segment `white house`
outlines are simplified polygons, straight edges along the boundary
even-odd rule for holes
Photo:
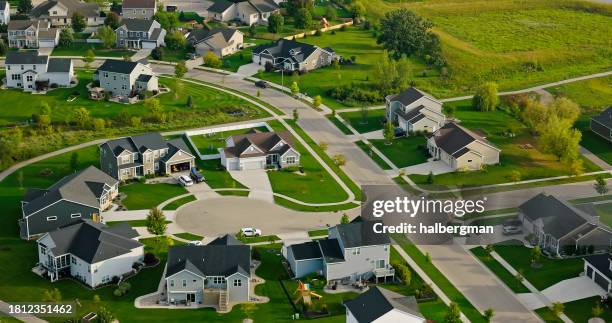
[[[7,25],[10,21],[10,3],[7,1],[0,1],[0,25]]]
[[[188,34],[186,39],[188,43],[194,47],[197,55],[203,56],[212,51],[217,57],[222,57],[236,53],[239,50],[243,47],[244,39],[244,34],[236,29],[223,28],[225,29],[214,29],[210,30],[204,29],[197,29],[192,31]]]
[[[412,87],[398,94],[390,95],[385,98],[386,106],[386,118],[407,133],[419,131],[433,132],[442,127],[445,121],[445,117],[442,110],[442,103],[428,94],[416,88]]]
[[[207,9],[208,13],[208,18],[219,21],[239,21],[247,25],[259,24],[263,24],[267,23],[269,16],[274,13],[278,13],[280,9],[279,5],[272,0],[249,0],[235,3],[225,0],[217,0]]]
[[[99,82],[99,86],[114,97],[122,99],[129,98],[146,91],[155,92],[159,90],[158,78],[149,65],[138,62],[131,62],[120,60],[114,60],[108,59],[94,73],[93,80]]]
[[[254,130],[246,134],[229,136],[226,140],[226,147],[219,149],[221,157],[221,163],[226,169],[231,170],[262,169],[269,167],[277,167],[281,168],[289,166],[298,166],[300,161],[300,154],[294,146],[292,136],[287,132],[261,132]]]
[[[11,20],[8,24],[8,43],[10,48],[53,48],[59,44],[59,29],[55,28],[51,28],[51,23],[47,21],[37,20]]]
[[[31,11],[30,16],[35,19],[50,22],[52,26],[59,27],[70,26],[72,22],[72,17],[76,14],[81,15],[85,20],[87,26],[99,26],[104,23],[105,17],[101,13],[99,5],[94,2],[87,2],[76,0],[46,0],[35,6]]]
[[[22,89],[25,91],[37,91],[57,87],[66,87],[70,86],[72,82],[76,82],[72,60],[64,58],[50,58],[45,55],[40,55],[35,51],[25,51],[21,52],[9,51],[6,56],[5,66],[6,74],[6,87]]]
[[[67,277],[71,277],[78,280],[91,287],[95,287],[111,282],[114,277],[118,278],[124,275],[132,273],[134,264],[144,261],[144,246],[136,240],[138,233],[126,224],[122,224],[110,227],[103,224],[89,220],[84,221],[63,227],[44,235],[37,240],[38,250],[38,265],[43,274],[52,281]]]
[[[420,312],[416,300],[414,296],[407,296],[379,287],[373,287],[356,298],[343,303],[346,308],[346,323],[395,323],[399,322],[406,323],[423,323],[427,321]]]
[[[148,20],[153,18],[157,11],[156,0],[124,0],[122,3],[122,7],[121,14],[123,18],[128,19],[141,19]]]

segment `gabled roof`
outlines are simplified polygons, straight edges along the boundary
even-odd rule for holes
[[[154,9],[156,5],[156,0],[124,0],[122,3],[122,8],[135,9],[139,9],[143,8]]]
[[[602,113],[598,115],[593,117],[592,120],[593,120],[609,129],[612,129],[612,107],[608,107],[606,110],[602,111]]]
[[[7,28],[9,30],[24,30],[28,28],[33,26],[38,29],[39,23],[39,22],[35,20],[10,20],[10,21]]]
[[[317,259],[322,257],[321,250],[318,241],[310,241],[307,242],[291,245],[288,248],[292,249],[293,256],[295,260],[300,260]]]
[[[12,64],[47,64],[48,60],[49,60],[48,56],[44,55],[39,55],[37,51],[9,51],[6,55],[5,64],[9,65]]]
[[[266,13],[273,12],[279,9],[279,6],[272,0],[248,0],[248,1],[258,12],[262,13]]]
[[[445,152],[450,155],[452,155],[459,151],[475,140],[490,146],[495,149],[499,150],[497,147],[481,136],[466,128],[465,128],[454,122],[449,122],[439,129],[434,133],[430,135],[434,138],[436,145]]]
[[[354,299],[346,301],[343,303],[353,315],[358,322],[363,323],[373,322],[393,309],[419,317],[425,320],[419,310],[415,297],[402,295],[377,286],[371,288]]]
[[[41,3],[37,6],[32,9],[31,14],[32,17],[48,16],[50,9],[59,4],[67,9],[67,17],[72,17],[73,13],[78,13],[86,17],[95,17],[99,16],[100,7],[95,3],[89,3],[83,2],[76,0],[48,0]]]
[[[233,236],[229,234],[226,234],[226,235],[219,237],[207,244],[210,245],[244,245],[243,243],[238,240]]]
[[[341,262],[345,261],[343,252],[339,244],[337,239],[324,238],[326,239],[321,239],[317,241],[320,247],[322,255],[324,258],[326,263],[334,263]]]
[[[138,66],[139,62],[134,62],[115,59],[107,59],[97,70],[96,72],[102,71],[126,74],[131,74],[134,69]]]
[[[563,237],[588,222],[589,216],[578,209],[565,202],[560,200],[553,196],[541,193],[522,204],[517,208],[531,221],[542,220],[544,232],[558,239]]]
[[[148,149],[153,150],[158,150],[167,148],[167,143],[164,139],[159,132],[154,132],[148,133],[142,135],[134,136],[129,137],[139,152],[143,152]]]
[[[275,42],[258,46],[253,49],[253,54],[257,54],[268,53],[275,58],[281,58],[286,60],[290,60],[295,63],[299,63],[303,61],[319,48],[316,46],[291,40],[280,39]]]
[[[209,29],[200,28],[202,29],[196,29],[190,32],[188,39],[191,43],[196,44],[203,42],[208,43],[211,47],[216,48],[222,48],[227,46],[229,41],[236,33],[240,33],[240,31],[236,29],[224,28],[220,28],[208,30]]]
[[[101,146],[106,146],[113,152],[114,156],[118,156],[125,151],[132,153],[143,153],[148,150],[155,150],[168,149],[168,154],[163,158],[170,158],[178,150],[182,150],[186,153],[190,154],[190,151],[185,144],[183,140],[179,139],[175,139],[166,141],[161,135],[160,133],[155,132],[136,136],[124,137],[110,140],[102,144]]]
[[[386,98],[390,101],[397,101],[401,103],[405,106],[407,106],[413,103],[419,99],[423,97],[427,97],[435,101],[438,101],[430,95],[414,87],[411,87],[406,90],[395,95],[391,95]]]
[[[206,10],[209,12],[218,13],[222,13],[224,12],[232,6],[234,5],[234,3],[226,0],[215,0],[213,4]]]
[[[591,264],[594,267],[609,279],[612,279],[612,272],[610,269],[610,263],[612,260],[612,254],[599,254],[597,255],[593,255],[585,257],[584,260]]]
[[[51,73],[54,72],[60,73],[63,72],[69,72],[72,65],[72,60],[67,58],[50,58],[48,62],[49,62],[47,69],[47,72]]]
[[[104,188],[109,188],[117,184],[117,180],[111,177],[94,166],[91,166],[83,170],[67,176],[61,179],[46,190],[43,195],[37,191],[37,197],[32,199],[32,193],[26,195],[26,202],[23,206],[24,215],[27,216],[53,203],[63,199],[86,205],[95,208],[99,208],[100,204],[98,200],[100,198]]]
[[[128,31],[139,31],[148,32],[156,22],[155,20],[151,19],[123,19],[119,28],[123,26],[125,26]]]
[[[209,245],[202,246],[188,245],[170,247],[168,255],[166,278],[184,270],[188,270],[203,277],[210,276],[222,276],[227,277],[238,272],[250,277],[250,268],[251,260],[250,247],[247,245]]]
[[[280,155],[284,154],[287,150],[294,148],[293,139],[289,132],[285,131],[280,132],[253,132],[245,134],[231,136],[235,146],[224,148],[225,155],[229,157],[239,157],[247,155],[250,157],[266,155],[270,153],[277,153]],[[257,148],[255,152],[250,152],[246,150],[252,146]],[[282,146],[276,146],[281,142],[285,142]]]
[[[48,233],[56,246],[51,249],[54,255],[57,256],[69,253],[77,257],[90,264],[109,259],[129,253],[132,249],[137,248],[143,245],[132,238],[138,237],[138,233],[127,224],[119,224],[113,227],[109,227],[103,224],[89,220],[81,220],[83,221],[63,227]]]
[[[170,140],[167,141],[168,153],[160,160],[165,161],[166,161],[173,157],[178,151],[182,151],[183,153],[187,154],[192,157],[196,157],[191,154],[191,151],[187,146],[184,140],[179,138],[178,139],[174,139]]]
[[[364,246],[368,246],[390,244],[390,240],[388,236],[384,234],[375,233],[372,226],[377,222],[371,221],[362,221],[360,222],[354,222],[346,224],[340,224],[335,227],[338,230],[341,241],[342,240],[344,248],[351,248]]]

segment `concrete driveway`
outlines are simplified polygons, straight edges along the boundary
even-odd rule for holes
[[[559,302],[564,303],[586,298],[596,296],[600,296],[606,294],[602,288],[586,276],[573,278],[564,280],[543,290],[542,293],[553,302]]]
[[[435,175],[452,172],[455,171],[441,160],[436,161],[428,161],[428,162],[403,168],[406,174],[413,174],[428,175],[431,171]]]
[[[262,169],[255,170],[230,171],[229,172],[232,177],[233,178],[244,185],[250,189],[249,198],[257,199],[272,203],[274,202],[272,187],[268,177],[266,171]]]
[[[152,49],[139,49],[135,54],[131,56],[131,60],[134,62],[136,62],[145,59],[151,55]]]
[[[245,76],[251,76],[256,75],[258,71],[263,70],[264,70],[264,67],[260,65],[254,63],[250,63],[241,66],[238,68],[237,73],[238,74]]]

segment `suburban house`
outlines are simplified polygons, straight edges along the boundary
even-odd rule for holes
[[[608,296],[612,295],[612,255],[608,253],[604,254],[592,255],[583,258],[584,262],[584,275],[589,278],[603,289]]]
[[[118,181],[103,172],[93,165],[83,170],[67,176],[57,182],[47,189],[41,189],[31,188],[27,190],[21,202],[22,210],[22,218],[19,222],[20,226],[20,234],[23,239],[29,239],[35,236],[43,234],[84,219],[90,219],[95,222],[101,221],[100,213],[111,206],[113,200],[118,194]]]
[[[153,49],[165,45],[164,41],[166,34],[166,30],[162,28],[159,22],[151,19],[147,20],[143,19],[123,19],[120,26],[115,30],[116,36],[116,43],[117,47],[137,49]]]
[[[157,11],[156,0],[123,0],[122,5],[121,16],[125,19],[140,19],[149,20],[153,18]]]
[[[266,24],[270,15],[274,13],[278,13],[280,9],[279,5],[273,0],[250,0],[239,2],[232,2],[225,0],[216,0],[207,10],[209,19],[226,22],[229,21],[239,21],[247,25],[260,24]]]
[[[201,246],[190,245],[174,246],[169,249],[164,279],[164,283],[168,304],[180,304],[215,307],[219,311],[225,312],[235,304],[250,301],[251,259],[251,251],[250,246],[242,244],[234,239],[218,239],[213,243]]]
[[[7,30],[8,36],[8,45],[12,48],[53,48],[59,44],[59,29],[55,28],[51,28],[51,23],[47,21],[31,20],[11,20],[8,24]]]
[[[88,220],[82,220],[75,223],[62,227],[47,233],[37,240],[38,250],[38,265],[43,276],[47,276],[52,282],[65,277],[71,277],[93,288],[112,282],[113,280],[132,273],[134,264],[144,261],[144,246],[136,240],[139,234],[126,223],[116,225],[109,227],[101,223]]]
[[[195,29],[189,33],[186,39],[189,44],[194,47],[197,55],[203,56],[210,52],[221,58],[235,53],[243,47],[244,40],[244,34],[236,29],[223,28],[225,29],[214,29],[210,30],[204,29]]]
[[[421,315],[415,296],[407,296],[379,287],[375,286],[353,299],[345,301],[343,304],[346,308],[346,323],[394,323],[398,322],[407,323],[423,323],[428,321]]]
[[[85,19],[87,26],[99,26],[104,23],[105,17],[101,12],[99,5],[94,2],[85,2],[77,0],[47,0],[35,6],[29,15],[35,19],[49,22],[52,26],[57,27],[71,26],[72,22],[72,18],[74,14],[79,14]]]
[[[6,87],[11,88],[22,89],[29,92],[46,90],[50,88],[61,87],[69,87],[72,83],[76,81],[73,64],[72,60],[67,58],[50,58],[45,55],[40,55],[35,51],[27,51],[21,52],[9,51],[6,56],[5,64],[6,78]]]
[[[593,246],[595,252],[606,251],[612,246],[612,230],[599,222],[599,218],[551,195],[541,193],[519,206],[519,218],[522,222],[524,232],[533,235],[533,241],[544,250],[554,255],[564,255],[571,249],[573,251],[580,247],[586,247]]]
[[[195,159],[182,139],[166,140],[158,133],[148,133],[143,135],[126,137],[116,139],[108,141],[100,145],[100,164],[103,171],[114,178],[121,180],[126,180],[140,177],[148,175],[163,174],[168,174],[181,171],[186,171],[195,166]]]
[[[606,140],[612,143],[612,107],[608,107],[608,108],[598,115],[591,118],[590,123],[590,130],[597,134]]]
[[[412,87],[398,94],[390,95],[385,98],[386,108],[386,118],[406,133],[417,132],[434,132],[444,125],[445,121],[445,117],[442,110],[442,103],[428,94],[416,88]]]
[[[0,1],[0,25],[7,25],[10,21],[10,3],[7,1]]]
[[[479,170],[485,165],[491,165],[499,163],[499,157],[501,150],[483,137],[460,125],[454,122],[449,122],[437,130],[432,134],[428,134],[427,146],[429,153],[437,160],[441,160],[453,169],[458,170]]]
[[[325,277],[328,283],[340,281],[344,283],[366,280],[373,278],[377,281],[381,278],[394,277],[394,268],[389,264],[390,248],[390,240],[387,235],[374,233],[372,226],[376,222],[368,221],[356,221],[348,224],[342,224],[329,228],[327,238],[286,246],[285,255],[295,278],[300,278],[312,273],[317,273]]]
[[[300,154],[294,146],[293,139],[289,132],[261,132],[254,130],[246,134],[238,135],[232,135],[226,139],[226,147],[219,149],[221,157],[221,164],[228,170],[263,169],[267,167],[277,167],[282,168],[290,166],[298,166],[300,162]]]
[[[321,67],[330,65],[337,56],[331,48],[321,48],[317,46],[284,39],[280,39],[272,43],[258,46],[253,49],[252,54],[252,61],[256,64],[263,66],[269,63],[276,69],[283,69],[289,71],[310,71]]]
[[[107,92],[113,97],[123,100],[131,98],[145,92],[150,92],[157,93],[159,90],[158,78],[149,65],[138,62],[132,62],[120,60],[106,60],[94,73],[93,80],[99,83],[99,87],[103,88]]]

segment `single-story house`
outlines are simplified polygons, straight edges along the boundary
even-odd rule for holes
[[[402,92],[394,95],[390,95],[385,98],[386,108],[386,118],[406,133],[417,132],[434,132],[444,125],[445,121],[445,117],[442,110],[442,103],[430,95],[416,88],[412,87]]]
[[[278,13],[280,9],[279,5],[273,0],[249,0],[238,2],[232,2],[225,0],[217,0],[207,9],[208,13],[208,18],[219,21],[227,22],[228,21],[239,21],[247,25],[260,24],[266,24],[270,15],[274,13]]]
[[[612,142],[612,107],[608,107],[606,110],[602,111],[602,113],[598,115],[591,118],[590,123],[590,129],[596,134],[600,136],[609,142]]]
[[[229,136],[226,140],[226,147],[219,149],[221,157],[221,164],[228,170],[263,169],[267,167],[277,167],[298,166],[300,162],[300,154],[295,147],[291,134],[285,131],[281,132],[261,132],[254,130],[246,134]]]
[[[598,285],[601,286],[604,291],[608,296],[612,296],[612,255],[608,253],[604,254],[592,255],[583,258],[584,262],[584,275],[589,278]]]
[[[222,28],[224,29],[214,29],[210,30],[204,29],[195,29],[188,34],[186,39],[188,43],[194,47],[197,55],[203,56],[210,52],[214,53],[219,58],[236,53],[239,50],[243,47],[244,39],[243,33],[236,29]]]
[[[379,287],[375,286],[353,299],[342,302],[346,309],[346,323],[394,323],[398,322],[407,323],[423,323],[427,321],[420,312],[415,296],[407,296]]]
[[[338,59],[336,53],[330,48],[323,48],[313,45],[298,42],[293,40],[280,39],[272,43],[260,45],[254,48],[252,52],[252,59],[253,63],[263,66],[270,63],[276,69],[281,69],[291,71],[308,71],[320,68],[331,64],[333,60]]]
[[[453,169],[458,170],[479,170],[485,165],[491,165],[499,163],[499,158],[501,150],[483,137],[460,125],[454,122],[449,122],[437,130],[432,134],[428,135],[427,146],[429,152],[436,160],[441,160]]]

